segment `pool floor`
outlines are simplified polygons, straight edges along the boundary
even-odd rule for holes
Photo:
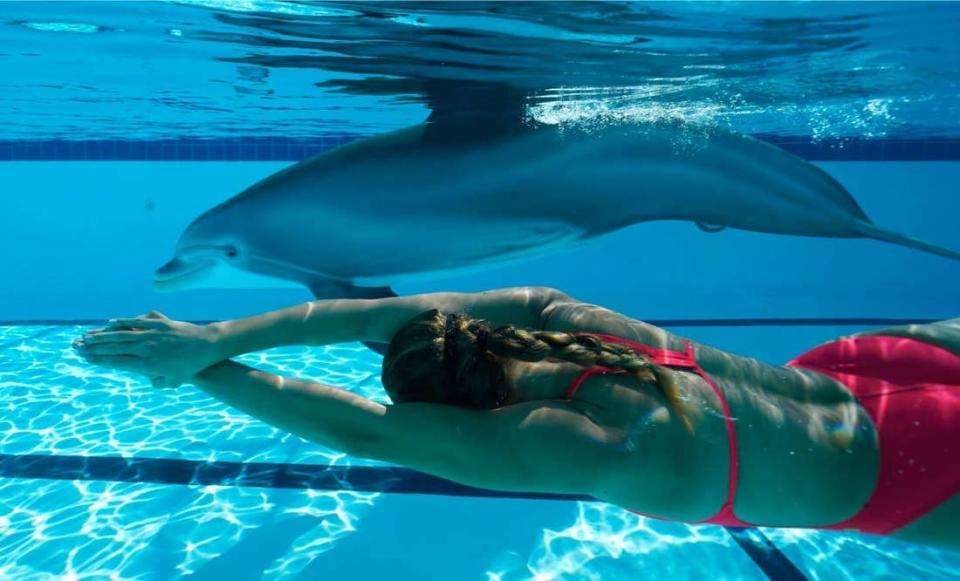
[[[156,390],[134,377],[90,367],[74,355],[69,342],[86,328],[66,325],[0,327],[0,456],[0,534],[0,578],[19,580],[61,578],[171,579],[317,579],[335,576],[356,579],[592,579],[661,578],[764,579],[763,550],[791,566],[767,570],[771,577],[823,579],[893,578],[948,579],[960,572],[960,555],[876,537],[766,528],[738,542],[724,527],[683,525],[649,520],[600,502],[447,496],[443,486],[428,494],[380,492],[374,484],[350,491],[330,482],[315,488],[296,479],[297,467],[335,467],[340,475],[363,469],[368,482],[383,473],[384,490],[390,488],[391,466],[355,459],[294,437],[233,410],[193,388]],[[335,384],[377,399],[385,398],[379,382],[379,358],[358,345],[317,348],[287,348],[245,356],[243,361],[271,370]],[[769,330],[739,329],[723,333],[730,345],[753,342]],[[240,479],[229,468],[268,465],[288,476],[246,474]],[[687,335],[704,340],[718,329],[683,329]],[[797,339],[838,333],[832,328],[796,333]],[[195,480],[197,467],[227,471]],[[77,461],[92,468],[66,473]],[[760,562],[741,547],[760,552]]]

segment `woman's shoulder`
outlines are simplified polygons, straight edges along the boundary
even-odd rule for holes
[[[763,405],[771,405],[783,398],[824,403],[834,403],[850,400],[850,395],[836,381],[826,376],[808,373],[798,369],[775,365],[748,356],[731,353],[715,347],[694,341],[656,326],[601,307],[573,300],[566,302],[560,301],[552,303],[544,318],[545,330],[590,332],[611,335],[657,348],[684,352],[688,343],[693,345],[695,356],[702,369],[715,380],[730,400],[735,403],[763,400]]]
[[[733,364],[739,365],[745,358],[734,355],[713,347],[693,341],[652,324],[628,316],[597,305],[572,299],[568,301],[554,301],[544,313],[543,321],[545,330],[558,331],[593,333],[609,335],[655,348],[676,351],[686,351],[688,344],[692,344],[698,361],[705,369],[721,372]]]
[[[563,296],[554,297],[544,312],[542,322],[543,330],[592,333],[610,335],[660,348],[682,348],[682,341],[663,329],[595,304],[587,303],[563,294]]]

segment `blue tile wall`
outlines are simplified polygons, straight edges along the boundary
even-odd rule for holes
[[[0,161],[97,161],[298,161],[359,138],[359,134],[333,133],[309,138],[264,137],[244,136],[232,138],[186,138],[143,141],[117,140],[58,140],[26,141],[0,140]],[[960,138],[894,139],[872,139],[850,138],[827,140],[769,135],[755,135],[759,138],[775,144],[799,156],[812,161],[960,161]]]

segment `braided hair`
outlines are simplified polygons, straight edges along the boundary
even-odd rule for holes
[[[669,405],[690,430],[690,426],[678,387],[667,370],[651,361],[647,356],[619,343],[608,342],[589,334],[524,329],[509,324],[492,329],[486,321],[457,314],[444,315],[440,310],[430,310],[415,317],[394,334],[384,360],[382,379],[387,392],[395,403],[418,401],[449,404],[476,409],[491,409],[505,405],[509,395],[503,359],[509,359],[531,362],[554,360],[568,362],[586,368],[599,366],[632,375],[642,381],[655,384]]]

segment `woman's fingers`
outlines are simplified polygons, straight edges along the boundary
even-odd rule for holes
[[[135,371],[139,371],[142,367],[142,359],[132,355],[100,355],[90,354],[83,357],[90,364],[116,369]]]
[[[105,355],[124,355],[141,356],[146,352],[147,348],[142,342],[114,342],[92,343],[86,340],[74,342],[76,348],[81,354],[98,356]]]
[[[97,331],[86,333],[82,342],[88,346],[97,344],[112,343],[126,343],[140,341],[152,334],[150,331],[144,330],[140,331],[134,330],[128,331]]]
[[[169,320],[164,318],[155,318],[138,317],[134,318],[119,318],[108,321],[107,330],[129,329],[165,329],[169,328]]]

